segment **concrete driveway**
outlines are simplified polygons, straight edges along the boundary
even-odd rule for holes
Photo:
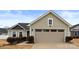
[[[73,44],[67,43],[35,43],[32,48],[33,49],[79,49],[79,47]]]

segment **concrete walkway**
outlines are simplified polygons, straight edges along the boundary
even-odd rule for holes
[[[27,44],[26,40],[25,42],[23,42],[16,45],[34,45],[32,44]]]
[[[79,47],[75,46],[74,44],[64,43],[35,43],[32,48],[33,49],[79,49]]]

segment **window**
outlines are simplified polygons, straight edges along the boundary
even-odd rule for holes
[[[13,37],[16,37],[16,32],[13,32]]]
[[[33,31],[33,30],[34,29],[30,30]]]
[[[36,32],[42,32],[42,29],[35,29]]]
[[[49,23],[50,24],[52,24],[52,20],[50,18]]]
[[[48,26],[52,26],[53,24],[53,18],[48,18]]]
[[[75,36],[79,36],[79,31],[75,31],[74,34]]]
[[[51,32],[57,32],[57,30],[55,29],[51,29]]]
[[[43,29],[44,32],[49,32],[49,29]]]
[[[22,32],[19,32],[19,37],[23,37]]]
[[[74,35],[77,36],[77,32],[74,32]]]
[[[63,29],[59,29],[58,32],[64,32],[64,30]]]

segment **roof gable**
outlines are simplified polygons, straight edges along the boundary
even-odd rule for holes
[[[26,29],[29,29],[29,25],[28,27],[29,23],[18,23],[19,25]]]
[[[75,29],[73,28],[79,29],[79,24],[77,24],[73,26],[72,25],[71,29]]]
[[[12,28],[13,29],[23,29],[21,26],[17,25]]]
[[[10,29],[23,29],[24,30],[29,29],[29,28],[28,24],[30,23],[19,23],[9,28]]]
[[[70,27],[73,25],[70,24],[57,14],[53,11],[48,11],[48,12],[42,15],[38,18],[29,24],[32,25],[33,24],[42,18],[50,13],[54,15],[67,25]]]

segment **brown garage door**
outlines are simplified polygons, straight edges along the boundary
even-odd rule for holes
[[[43,30],[41,29],[38,30],[38,28],[35,33],[35,36],[36,42],[43,43],[43,42],[47,43],[51,43],[54,42],[52,43],[60,42],[64,42],[64,30],[58,30],[54,29],[56,30],[44,29]]]

